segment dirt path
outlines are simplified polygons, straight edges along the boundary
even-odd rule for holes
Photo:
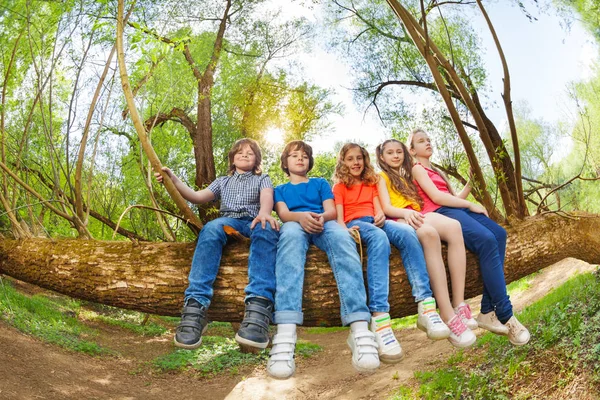
[[[118,349],[124,356],[96,358],[69,351],[35,340],[0,322],[0,398],[5,399],[192,399],[202,398],[226,399],[364,399],[384,397],[397,386],[413,377],[414,371],[429,368],[456,351],[447,341],[431,341],[420,331],[413,328],[396,332],[407,356],[397,365],[383,365],[376,373],[369,375],[358,374],[352,367],[350,352],[345,343],[347,332],[309,334],[300,330],[300,338],[319,344],[324,350],[311,358],[299,360],[296,376],[288,380],[282,381],[267,378],[263,364],[234,377],[226,373],[214,379],[202,379],[192,374],[154,374],[150,368],[139,368],[143,363],[171,350],[170,336],[148,339],[119,331],[114,333],[119,343],[107,343],[109,347]],[[592,265],[573,259],[566,259],[535,275],[530,289],[511,297],[517,310],[543,296],[549,291],[577,273],[594,270]],[[479,298],[469,300],[472,307],[477,314]],[[111,336],[113,332],[105,332],[104,339]]]

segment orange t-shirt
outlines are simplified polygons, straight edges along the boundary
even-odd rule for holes
[[[343,218],[345,223],[355,219],[368,216],[373,218],[375,214],[374,204],[374,200],[378,195],[377,185],[366,185],[362,183],[348,187],[344,184],[338,183],[333,186],[333,191],[336,205],[342,205],[344,209],[344,214]]]

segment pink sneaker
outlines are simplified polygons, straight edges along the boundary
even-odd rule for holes
[[[472,313],[469,305],[463,302],[455,309],[455,313],[460,316],[463,322],[469,329],[473,330],[478,328],[478,324],[476,320],[472,317]]]
[[[463,348],[468,347],[474,344],[476,340],[476,336],[466,325],[462,320],[461,315],[455,315],[447,324],[451,332],[451,333],[448,339],[454,347]]]

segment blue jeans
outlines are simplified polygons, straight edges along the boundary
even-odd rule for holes
[[[429,276],[426,268],[426,264],[422,247],[418,239],[415,229],[407,224],[389,220],[386,220],[382,229],[386,233],[390,243],[399,250],[406,273],[412,290],[412,294],[417,303],[429,297],[433,297],[433,293],[430,286]]]
[[[208,309],[213,295],[213,285],[219,270],[223,247],[228,239],[222,227],[230,226],[251,240],[248,261],[248,274],[249,282],[245,289],[246,299],[254,297],[263,297],[273,302],[274,298],[276,282],[275,273],[275,265],[278,237],[277,231],[273,230],[267,222],[265,229],[258,223],[251,231],[250,226],[253,219],[249,217],[241,218],[220,217],[207,223],[202,230],[199,236],[192,262],[192,266],[189,275],[189,285],[185,292],[185,302],[192,297]]]
[[[385,232],[373,224],[375,218],[371,217],[363,217],[351,221],[347,223],[347,227],[350,228],[355,226],[359,227],[361,242],[365,244],[367,251],[367,276],[368,298],[368,306],[371,313],[378,312],[389,312],[390,307],[388,299],[389,295],[389,267],[390,243]]]
[[[512,305],[507,293],[504,272],[504,263],[507,235],[505,229],[484,215],[462,208],[441,207],[436,212],[460,222],[462,229],[466,249],[477,255],[483,282],[483,293],[481,303],[481,313],[488,313],[495,310],[498,319],[504,324],[513,314]]]
[[[370,321],[371,315],[367,307],[365,289],[360,258],[356,249],[356,244],[346,229],[334,221],[326,221],[322,232],[317,234],[309,234],[296,222],[285,222],[280,231],[280,239],[278,244],[276,268],[277,286],[275,298],[275,311],[274,319],[276,324],[294,324],[299,325],[303,324],[302,297],[306,256],[308,248],[311,243],[326,252],[338,287],[341,306],[340,312],[343,325],[348,325],[356,321]]]

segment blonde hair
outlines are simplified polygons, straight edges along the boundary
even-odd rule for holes
[[[255,164],[253,167],[252,173],[255,175],[261,175],[262,173],[261,165],[262,161],[262,155],[261,150],[259,144],[255,140],[247,138],[243,138],[236,141],[228,153],[228,175],[232,175],[236,170],[234,163],[234,158],[237,153],[245,146],[249,146],[254,153],[255,157]]]
[[[312,152],[312,147],[303,141],[299,140],[295,140],[288,143],[284,149],[281,155],[280,160],[280,166],[284,173],[289,176],[289,171],[287,159],[292,152],[300,150],[305,152],[309,159],[309,165],[307,173],[313,168],[314,164],[314,160]]]
[[[395,139],[388,139],[376,147],[376,154],[377,164],[388,177],[390,181],[392,190],[400,194],[410,201],[418,204],[422,209],[423,205],[423,202],[413,181],[412,171],[413,161],[408,149],[405,144]],[[396,143],[400,145],[404,154],[404,159],[398,170],[396,170],[389,166],[383,159],[383,154],[385,150],[385,146],[390,143]]]
[[[452,195],[456,195],[449,180],[445,174],[440,170],[432,165],[430,165],[430,169],[437,173],[445,182],[449,191]],[[421,128],[415,128],[408,136],[407,141],[407,145],[410,149],[414,149],[414,145],[413,141],[416,134],[421,133],[428,134],[425,130]]]
[[[366,149],[355,143],[346,143],[341,149],[338,156],[333,178],[334,182],[343,184],[347,186],[351,186],[354,180],[354,179],[350,173],[349,169],[344,163],[344,159],[348,151],[354,148],[358,148],[363,156],[364,163],[364,167],[360,177],[360,181],[368,185],[374,185],[378,183],[379,178],[370,162],[370,157]]]

